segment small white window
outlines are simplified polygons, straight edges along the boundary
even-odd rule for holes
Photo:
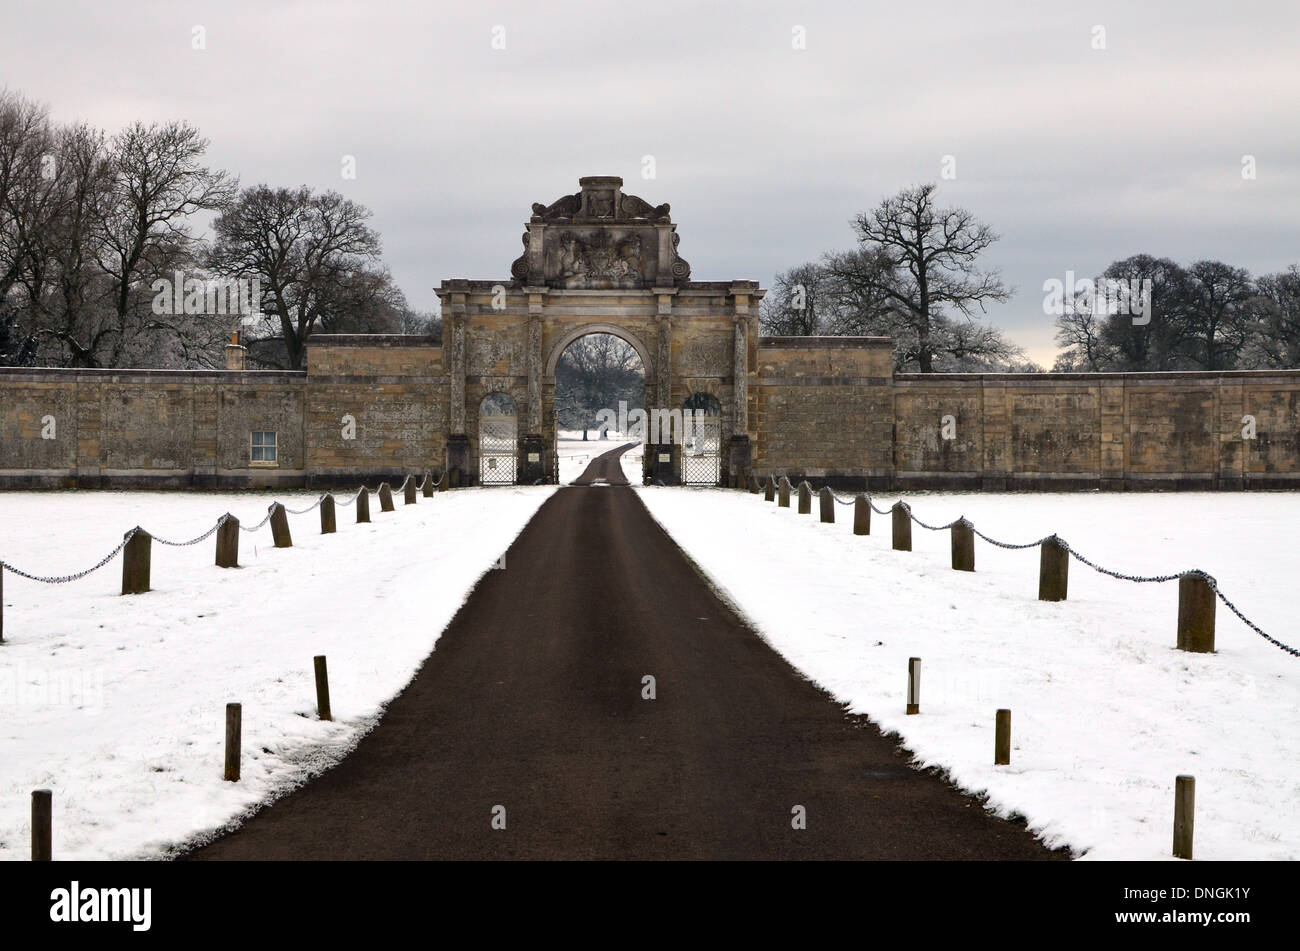
[[[254,431],[251,435],[251,465],[256,466],[277,466],[277,433],[273,431]]]

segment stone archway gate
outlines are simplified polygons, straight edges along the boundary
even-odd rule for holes
[[[544,481],[553,470],[555,369],[564,348],[587,333],[609,333],[628,341],[638,352],[645,370],[647,410],[679,411],[692,394],[709,394],[721,405],[721,483],[740,484],[749,474],[751,459],[749,382],[756,369],[758,283],[753,281],[691,282],[689,264],[677,253],[678,237],[667,204],[655,206],[623,191],[621,177],[601,176],[580,178],[580,190],[547,205],[535,204],[523,235],[523,253],[512,265],[509,280],[445,280],[438,291],[442,306],[444,359],[449,383],[446,465],[460,470],[469,482],[479,482],[482,453],[473,414],[486,394],[508,392],[519,406],[518,482]],[[670,485],[678,481],[681,445],[663,434],[646,449],[652,476]]]

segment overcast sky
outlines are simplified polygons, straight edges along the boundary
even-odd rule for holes
[[[1205,2],[796,3],[632,2],[613,3],[183,2],[3,0],[0,83],[47,102],[57,120],[84,119],[114,132],[132,120],[189,119],[211,139],[210,162],[237,174],[242,182],[336,189],[371,208],[393,273],[414,306],[434,307],[433,287],[446,278],[507,279],[531,205],[572,193],[583,174],[621,174],[627,191],[655,204],[669,202],[695,280],[754,279],[769,287],[776,272],[854,242],[848,219],[910,183],[940,181],[940,202],[967,207],[1003,236],[985,256],[1018,291],[1010,302],[990,309],[991,319],[1047,366],[1055,353],[1052,318],[1042,313],[1043,280],[1095,274],[1115,259],[1143,251],[1185,262],[1212,256],[1263,274],[1300,261],[1300,2]],[[955,157],[956,180],[941,180],[941,162]],[[356,179],[342,178],[343,156],[356,157]],[[1255,157],[1257,179],[1241,175],[1245,155]],[[654,157],[654,179],[641,177],[646,155]],[[194,49],[195,27],[203,27],[206,49]],[[795,27],[802,27],[807,48],[794,49]]]

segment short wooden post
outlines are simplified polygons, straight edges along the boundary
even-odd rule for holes
[[[788,508],[790,505],[790,495],[791,485],[787,477],[783,475],[780,480],[778,488],[778,507],[783,507]]]
[[[835,500],[832,490],[828,487],[824,486],[819,492],[820,520],[823,523],[835,523]]]
[[[320,504],[320,518],[321,534],[327,534],[336,533],[336,503],[332,494],[327,494],[322,497]]]
[[[431,474],[427,472],[421,485],[421,490],[424,497],[429,498],[433,496],[434,492],[434,486]]]
[[[776,491],[776,484],[775,479],[770,476],[764,486],[764,501],[771,502],[775,501]]]
[[[332,720],[329,691],[326,658],[323,654],[314,657],[314,666],[318,713],[320,719],[326,721]]]
[[[217,567],[228,568],[238,568],[238,554],[241,529],[239,519],[227,513],[224,521],[218,529],[216,535],[216,542],[215,563]]]
[[[387,482],[382,482],[378,489],[378,495],[382,512],[390,512],[395,511],[391,488]]]
[[[811,503],[812,493],[811,486],[805,481],[801,481],[798,490],[798,514],[811,514]]]
[[[369,490],[363,486],[359,491],[356,500],[356,523],[367,523],[371,522],[369,510]]]
[[[47,862],[52,861],[52,790],[42,789],[31,792],[31,861]]]
[[[995,730],[995,765],[1009,765],[1011,756],[1011,711],[1007,709],[1000,709],[996,711]]]
[[[891,511],[892,523],[892,546],[893,550],[912,551],[912,530],[910,514],[905,503],[901,501],[896,502]]]
[[[1197,571],[1180,575],[1177,626],[1177,648],[1188,652],[1213,652],[1215,648],[1215,626],[1216,596],[1209,580]]]
[[[417,486],[414,480],[413,476],[408,475],[403,485],[403,490],[404,504],[407,505],[417,504]]]
[[[952,524],[951,529],[951,558],[953,570],[973,572],[975,570],[974,539],[973,525],[962,518]]]
[[[1058,537],[1054,535],[1042,542],[1040,557],[1039,601],[1063,601],[1067,599],[1069,558],[1068,550]]]
[[[869,500],[865,495],[859,494],[854,503],[854,511],[853,534],[858,535],[870,535],[871,509]]]
[[[911,715],[919,714],[919,703],[921,668],[921,658],[909,658],[908,667],[908,680],[906,714]]]
[[[271,510],[270,524],[272,531],[274,548],[292,548],[292,541],[285,507],[280,502],[272,503]]]
[[[138,526],[133,533],[126,533],[128,540],[123,550],[122,587],[122,595],[144,593],[150,590],[151,553],[151,535]]]
[[[1176,779],[1173,837],[1173,857],[1189,860],[1193,859],[1194,808],[1195,800],[1195,778],[1188,775],[1178,775]]]
[[[226,708],[225,754],[225,764],[224,777],[225,781],[238,782],[240,778],[241,752],[241,703],[227,703]]]

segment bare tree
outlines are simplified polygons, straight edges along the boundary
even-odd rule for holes
[[[113,187],[100,215],[99,266],[112,282],[112,365],[119,365],[125,356],[149,351],[150,341],[139,345],[134,336],[143,332],[176,331],[176,322],[154,321],[150,305],[154,297],[149,289],[153,280],[182,267],[191,268],[198,262],[199,243],[189,228],[190,216],[197,212],[221,210],[235,195],[236,184],[226,173],[200,164],[209,143],[194,127],[180,120],[161,124],[134,123],[112,139]]]
[[[1233,368],[1252,328],[1267,310],[1248,271],[1219,261],[1201,260],[1188,267],[1175,318],[1186,334],[1188,356],[1199,367],[1210,370]]]
[[[891,303],[911,330],[913,348],[906,356],[922,372],[933,372],[945,338],[956,339],[956,335],[944,332],[949,324],[975,320],[975,310],[984,311],[985,303],[1006,301],[1012,293],[995,271],[981,271],[977,266],[977,257],[999,237],[969,212],[960,208],[934,208],[934,183],[907,188],[882,202],[873,212],[856,216],[853,222],[863,250],[880,255],[886,265],[865,276],[866,288]]]
[[[215,224],[216,240],[210,260],[215,271],[228,277],[259,278],[261,286],[262,306],[276,344],[283,347],[284,366],[301,369],[308,337],[331,319],[346,326],[382,289],[386,294],[392,285],[380,263],[381,245],[379,235],[366,224],[372,212],[333,191],[315,193],[306,186],[294,189],[258,185],[244,190],[232,207],[220,216]],[[397,297],[387,297],[384,306],[397,304]]]
[[[1284,272],[1262,276],[1256,282],[1261,305],[1259,314],[1243,352],[1242,364],[1253,368],[1300,368],[1300,265],[1293,264]]]
[[[823,311],[829,305],[823,298],[828,276],[824,267],[817,262],[808,262],[776,275],[773,287],[760,303],[759,326],[765,334],[776,336],[809,336],[822,334],[828,321]]]

